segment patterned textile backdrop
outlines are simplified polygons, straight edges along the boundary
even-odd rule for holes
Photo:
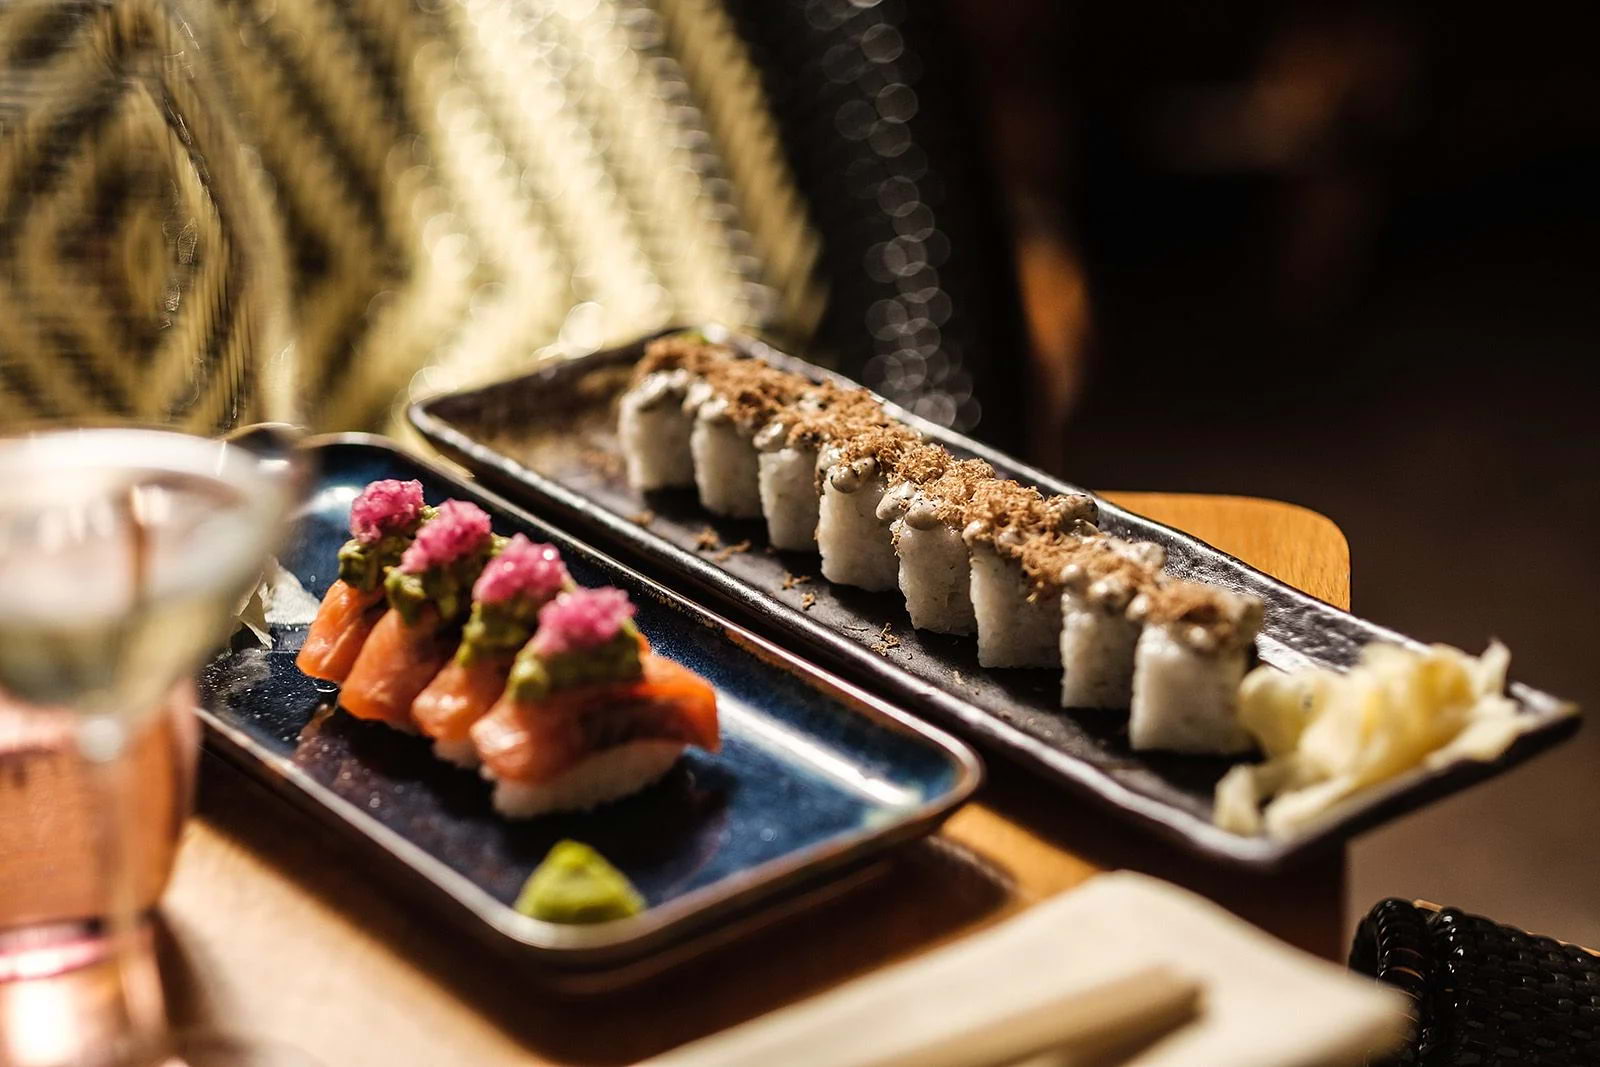
[[[293,259],[301,389],[313,425],[344,428],[377,425],[396,414],[395,400],[500,376],[543,356],[586,351],[676,320],[708,319],[759,326],[807,322],[817,301],[809,282],[815,248],[766,120],[755,79],[712,5],[681,0],[654,7],[632,0],[225,0],[238,32],[225,35],[242,110],[272,176]],[[691,78],[713,66],[721,83],[716,114],[696,105]],[[749,208],[734,194],[738,187],[763,190],[762,204]]]
[[[213,49],[270,185],[270,207],[286,237],[296,334],[296,389],[302,418],[317,429],[397,427],[407,399],[505,375],[541,359],[581,353],[675,321],[714,320],[776,334],[945,424],[1008,428],[1005,363],[1021,360],[1008,252],[988,209],[960,91],[927,26],[934,12],[894,0],[175,0],[218,16]],[[74,353],[61,373],[117,373]],[[7,63],[5,9],[0,0],[0,79]],[[60,0],[81,5],[153,3],[161,0]]]
[[[0,432],[19,423],[133,419],[207,433],[285,414],[288,342],[283,258],[262,183],[241,154],[231,111],[222,106],[209,55],[196,47],[188,25],[155,0],[0,0]]]

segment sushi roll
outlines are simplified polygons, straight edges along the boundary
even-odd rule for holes
[[[716,361],[734,358],[731,349],[707,344],[700,334],[691,332],[672,335],[652,342],[634,371],[632,383],[618,401],[618,433],[628,484],[638,491],[694,486],[694,468],[690,439],[694,423],[694,408],[685,403],[703,368]]]
[[[631,620],[633,608],[623,591],[607,588],[565,592],[540,610],[536,634],[517,656],[505,694],[490,712],[470,729],[486,777],[494,782],[494,807],[511,818],[527,818],[553,811],[584,810],[636,792],[664,775],[690,743],[712,752],[720,747],[714,689],[687,669],[652,654]]]
[[[469,734],[471,726],[490,710],[504,692],[516,655],[533,634],[539,610],[559,593],[574,586],[555,547],[534,542],[517,533],[485,567],[473,587],[472,612],[453,657],[412,703],[412,716],[424,734],[434,739],[434,750],[443,760],[469,767],[477,765],[477,755]]]
[[[311,677],[339,684],[346,679],[368,637],[387,608],[384,590],[385,575],[397,564],[414,539],[420,525],[435,513],[423,501],[423,491],[420,481],[379,480],[370,484],[357,496],[351,507],[349,528],[352,535],[338,553],[339,575],[326,592],[295,661],[301,671]]]
[[[815,485],[818,448],[814,445],[788,443],[789,426],[778,420],[764,428],[755,438],[758,455],[758,492],[763,514],[767,522],[769,543],[780,550],[809,551],[815,549],[818,512],[818,495]]]
[[[897,589],[899,566],[890,529],[892,518],[880,518],[878,508],[897,466],[920,442],[918,436],[906,427],[894,425],[868,429],[828,445],[821,452],[818,463],[821,479],[817,539],[822,574],[829,582],[875,591]]]
[[[460,625],[469,611],[471,590],[497,546],[487,513],[472,503],[452,500],[440,505],[437,515],[418,530],[417,537],[384,581],[389,608],[372,631],[341,690],[340,705],[357,718],[377,720],[406,731],[413,728],[411,705],[455,653]]]
[[[694,420],[693,411],[686,411],[684,401],[695,379],[689,371],[680,368],[651,373],[622,395],[619,404],[618,431],[628,484],[638,492],[694,485],[694,469],[690,443]]]
[[[979,486],[995,477],[991,465],[976,459],[953,462],[937,477],[919,486],[907,481],[886,495],[880,506],[880,513],[898,514],[889,527],[898,562],[898,583],[914,628],[949,634],[974,634],[978,628],[970,594],[971,570],[969,549],[962,537],[965,506]]]
[[[695,419],[690,438],[695,480],[702,506],[711,513],[732,518],[762,518],[758,454],[754,441],[756,431],[770,422],[783,408],[795,402],[808,384],[798,377],[779,372],[755,360],[733,360],[706,367],[701,380],[690,389],[684,405],[694,410]]]
[[[1088,531],[1097,511],[1092,498],[1082,494],[1046,498],[1036,490],[1010,481],[994,481],[979,486],[967,506],[963,537],[970,551],[971,569],[970,593],[977,627],[979,663],[985,667],[1060,667],[1061,602],[1057,575],[1040,572],[1031,575],[1022,569],[1022,550],[1030,538],[1074,537]]]
[[[860,430],[888,425],[890,420],[876,399],[864,389],[844,390],[825,383],[806,391],[796,403],[769,422],[753,439],[758,452],[758,487],[763,513],[767,521],[769,542],[778,549],[814,552],[819,514],[818,461],[821,448],[829,441],[846,438]]]
[[[1262,621],[1263,603],[1257,598],[1198,583],[1174,580],[1140,594],[1129,607],[1130,617],[1144,626],[1136,647],[1129,730],[1132,748],[1230,756],[1251,750],[1253,741],[1238,719],[1238,692],[1247,664],[1247,655]]]
[[[1106,537],[1089,539],[1060,569],[1062,625],[1060,649],[1063,670],[1061,705],[1070,708],[1127,708],[1131,705],[1136,646],[1142,627],[1128,616],[1127,609],[1136,596],[1155,585],[1166,557],[1161,546]]]

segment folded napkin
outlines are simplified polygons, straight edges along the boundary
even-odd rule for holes
[[[271,648],[270,625],[308,625],[316,617],[319,601],[304,589],[296,576],[283,567],[275,557],[267,562],[261,579],[235,609],[235,632],[247,628],[257,645]]]
[[[1331,1067],[1362,1064],[1367,1053],[1393,1047],[1406,1031],[1405,1002],[1397,993],[1284,944],[1193,893],[1147,876],[1123,872],[1104,875],[953,945],[848,983],[840,988],[675,1050],[652,1063],[704,1067],[770,1067],[799,1062],[844,1067],[968,1067],[1026,1061],[1029,1067],[1201,1067]]]

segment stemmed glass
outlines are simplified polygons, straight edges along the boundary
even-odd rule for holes
[[[30,1008],[15,984],[86,960],[70,951],[50,954],[7,913],[6,856],[0,854],[0,1065],[51,1067],[58,1063],[155,1064],[172,1058],[141,920],[138,878],[146,834],[134,822],[138,789],[128,756],[206,656],[227,637],[235,611],[272,552],[298,488],[284,256],[265,181],[253,166],[212,47],[214,14],[207,0],[0,0],[0,820],[33,818],[26,765],[8,769],[7,722],[41,736],[65,722],[91,792],[97,906],[78,918],[113,975],[92,1033],[65,1016]]]
[[[257,579],[294,494],[293,463],[286,457],[263,457],[237,445],[158,430],[89,429],[46,432],[0,441],[0,649],[0,692],[21,715],[71,716],[99,826],[95,847],[104,944],[116,982],[109,1008],[119,1020],[92,1054],[112,1063],[137,1063],[164,1054],[159,999],[139,937],[134,875],[146,829],[129,822],[136,789],[127,755],[178,680],[187,676],[222,638],[235,608]],[[30,1026],[63,1023],[14,1017],[6,1020],[20,1038],[54,1045],[73,1036],[28,1034]]]

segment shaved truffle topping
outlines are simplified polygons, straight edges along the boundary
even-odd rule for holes
[[[880,517],[888,518],[897,513],[903,513],[905,523],[913,529],[924,530],[940,525],[959,527],[964,524],[964,508],[979,486],[994,480],[994,469],[984,460],[971,459],[950,462],[938,476],[918,484],[903,483],[885,497],[884,505],[879,510]]]
[[[1128,609],[1129,617],[1146,625],[1161,625],[1170,628],[1174,635],[1195,651],[1208,654],[1237,648],[1249,644],[1254,638],[1262,622],[1264,606],[1259,598],[1196,582],[1176,580],[1158,584],[1137,596]]]
[[[728,420],[752,434],[789,406],[794,404],[812,388],[812,383],[800,376],[780,371],[754,359],[729,359],[708,364],[700,372],[700,388],[691,389],[686,405],[695,407],[699,418],[711,421]]]
[[[865,389],[841,389],[830,386],[825,405],[815,410],[792,410],[784,413],[783,421],[787,423],[787,446],[799,448],[819,448],[830,442],[850,439],[856,434],[870,429],[892,426],[894,422],[877,399]]]
[[[744,356],[725,345],[708,343],[700,334],[690,332],[652,341],[633,370],[633,388],[639,391],[635,403],[654,402],[684,390],[685,374],[694,378],[683,399],[684,409],[709,422],[734,422],[742,431],[760,437],[760,447],[768,452],[783,447],[816,447],[827,441],[850,439],[863,429],[895,425],[878,400],[863,388],[848,389],[829,383],[815,383],[805,377]]]
[[[581,589],[561,594],[540,610],[538,629],[529,647],[530,651],[543,658],[596,648],[613,640],[636,610],[623,590],[607,587],[594,589]]]
[[[943,446],[920,441],[903,449],[888,472],[887,479],[891,485],[906,483],[920,485],[936,479],[956,460]]]
[[[545,601],[555,596],[568,582],[567,571],[557,549],[551,545],[533,542],[521,533],[513,536],[497,557],[487,564],[474,586],[472,598],[479,603],[500,604],[521,596],[536,601]]]
[[[756,446],[764,451],[776,451],[785,447],[815,448],[834,438],[845,438],[863,429],[890,424],[890,420],[879,402],[864,389],[845,389],[829,382],[808,385],[793,402],[778,411],[756,436]]]
[[[668,405],[680,405],[694,382],[695,376],[681,367],[676,369],[656,371],[639,378],[624,396],[623,403],[641,411],[654,409]]]
[[[389,479],[372,482],[360,493],[352,504],[350,515],[350,531],[356,540],[364,544],[375,544],[388,534],[409,530],[418,522],[424,506],[423,491],[420,481],[404,481]]]
[[[417,574],[455,562],[482,548],[491,536],[491,523],[489,515],[476,505],[469,502],[450,500],[439,507],[437,515],[419,529],[416,539],[402,557],[399,569],[406,574]]]
[[[1118,613],[1125,611],[1134,597],[1156,585],[1166,553],[1155,544],[1137,544],[1105,535],[1075,537],[1056,534],[1029,537],[1022,547],[1019,558],[1022,568],[1037,588],[1070,590],[1101,610]]]
[[[832,442],[820,456],[819,467],[829,486],[839,492],[849,493],[857,490],[870,479],[879,475],[887,476],[910,450],[919,444],[920,438],[913,430],[896,424],[862,430],[849,437]]]
[[[1037,534],[1094,532],[1091,523],[1098,513],[1093,499],[1085,494],[1062,495],[1046,498],[1037,489],[1007,480],[989,482],[979,485],[965,506],[963,536],[970,544],[987,543],[1008,556],[1016,557],[1029,536]]]
[[[738,355],[727,345],[709,343],[699,332],[689,331],[663,337],[649,343],[642,358],[636,363],[633,372],[633,384],[638,384],[653,373],[681,369],[697,375],[714,363],[736,359]]]

